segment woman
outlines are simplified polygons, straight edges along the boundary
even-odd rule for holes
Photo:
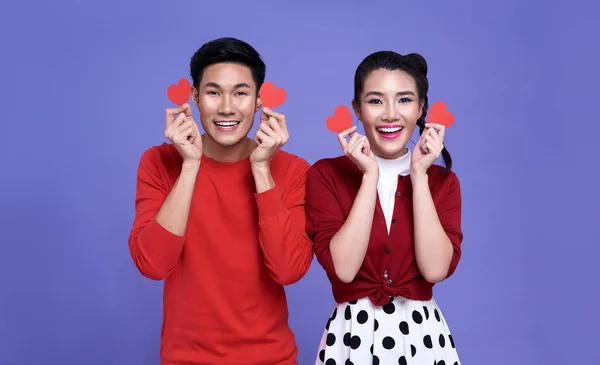
[[[452,161],[444,145],[444,126],[424,122],[428,106],[427,63],[419,54],[402,55],[384,50],[366,57],[356,70],[353,106],[356,116],[363,124],[366,136],[359,135],[355,126],[337,135],[345,156],[323,159],[315,163],[309,171],[307,186],[307,230],[313,242],[317,259],[328,275],[337,304],[326,326],[319,349],[316,364],[359,365],[373,364],[456,365],[460,363],[449,328],[432,295],[433,285],[452,275],[461,256],[461,197],[459,181],[451,169]],[[420,137],[411,152],[407,146],[415,127],[419,126]],[[446,168],[432,164],[442,154]]]

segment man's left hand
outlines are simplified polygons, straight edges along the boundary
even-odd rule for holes
[[[277,113],[266,107],[263,107],[260,118],[260,125],[254,138],[257,145],[250,157],[251,164],[255,166],[264,165],[268,165],[275,154],[289,139],[289,134],[287,129],[285,115]]]

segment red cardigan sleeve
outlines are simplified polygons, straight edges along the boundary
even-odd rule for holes
[[[461,226],[462,202],[460,184],[456,174],[452,173],[449,177],[449,181],[447,193],[440,208],[438,208],[438,216],[443,228],[448,236],[453,246],[453,254],[446,278],[450,277],[456,269],[461,256],[461,246],[463,238],[463,234]]]
[[[292,166],[289,175],[290,179],[285,190],[278,186],[261,193],[255,195],[258,209],[259,221],[259,239],[267,268],[272,278],[281,285],[290,285],[300,280],[309,270],[313,257],[312,244],[306,233],[305,227],[306,223],[305,212],[306,180],[306,172],[309,166],[307,162],[298,158]]]
[[[146,277],[156,280],[163,280],[172,271],[179,259],[184,243],[184,237],[173,234],[160,225],[156,220],[156,216],[167,197],[169,193],[159,173],[158,160],[155,148],[151,148],[142,155],[138,168],[135,207],[135,216],[128,243],[131,257],[139,271]]]
[[[345,218],[332,183],[327,179],[315,164],[309,170],[307,176],[307,202],[306,206],[307,224],[307,232],[313,243],[314,251],[318,261],[331,280],[339,283],[343,283],[337,275],[335,269],[329,246],[330,242],[333,237],[341,228],[345,222]]]

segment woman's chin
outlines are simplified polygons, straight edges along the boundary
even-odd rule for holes
[[[394,159],[399,158],[405,155],[408,151],[409,150],[405,147],[401,147],[401,148],[390,146],[377,146],[379,147],[374,150],[374,153],[379,157],[385,159]]]
[[[399,138],[392,140],[380,138],[376,137],[375,143],[371,143],[371,146],[375,154],[379,157],[387,159],[393,159],[398,158],[402,156],[407,153],[407,147],[404,138]]]

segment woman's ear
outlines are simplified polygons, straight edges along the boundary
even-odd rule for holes
[[[360,105],[354,100],[352,100],[352,105],[355,115],[356,116],[358,120],[362,120],[362,117],[360,111]]]

